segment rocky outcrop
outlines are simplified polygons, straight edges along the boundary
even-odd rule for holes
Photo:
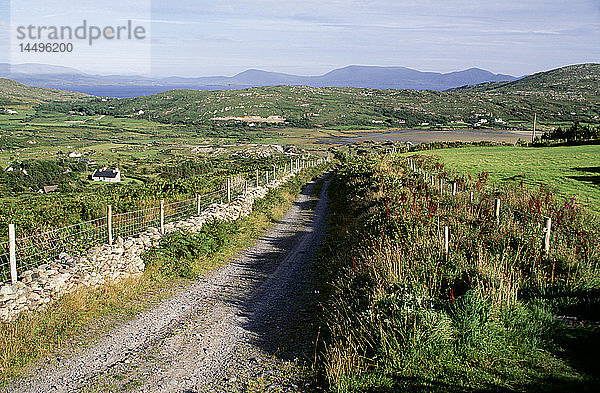
[[[108,283],[116,283],[124,279],[143,274],[145,266],[142,255],[150,247],[158,245],[162,236],[158,228],[149,227],[146,231],[135,237],[124,239],[118,237],[113,245],[104,244],[92,247],[80,255],[60,254],[57,260],[23,272],[18,282],[14,284],[5,284],[0,287],[0,321],[10,321],[23,312],[37,310],[67,293],[86,287],[98,287]],[[229,204],[217,203],[208,206],[199,216],[195,216],[179,221],[165,224],[164,230],[165,234],[175,231],[186,230],[198,232],[204,223],[215,219],[230,221],[251,214],[254,200],[264,197],[270,188],[276,187],[296,174],[292,173],[270,183],[266,186],[248,190],[246,194],[240,196]]]

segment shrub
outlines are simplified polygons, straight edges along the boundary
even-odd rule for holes
[[[187,278],[196,277],[194,265],[199,259],[209,257],[226,247],[230,239],[240,228],[240,223],[236,221],[230,222],[214,220],[203,225],[201,231],[197,233],[186,231],[179,231],[173,232],[163,237],[158,247],[153,248],[145,252],[143,257],[149,269],[161,275],[172,277]]]

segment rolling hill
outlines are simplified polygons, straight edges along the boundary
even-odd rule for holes
[[[552,96],[559,96],[570,99],[577,99],[585,97],[596,97],[600,96],[600,64],[588,63],[589,64],[573,65],[531,75],[515,81],[486,83],[460,87],[451,90],[457,92],[477,92],[532,95],[532,94],[544,96],[549,94]]]
[[[62,112],[108,115],[125,118],[151,120],[163,123],[218,128],[244,125],[276,127],[412,127],[424,125],[434,127],[457,127],[482,126],[499,128],[521,127],[532,120],[533,113],[537,113],[539,122],[549,125],[577,121],[600,123],[600,95],[596,81],[600,78],[600,65],[586,64],[577,66],[570,66],[533,75],[517,81],[489,83],[445,91],[409,90],[296,86],[257,87],[245,89],[210,91],[178,89],[149,96],[124,99],[100,99],[54,90],[29,87],[10,80],[0,80],[0,97],[14,102],[45,103],[37,108],[39,113]],[[251,79],[255,77],[251,72],[247,77]]]
[[[598,122],[600,95],[593,83],[600,74],[600,66],[594,65],[571,66],[534,75],[515,82],[488,84],[442,92],[427,90],[385,90],[354,88],[292,86],[258,87],[239,90],[206,91],[190,90],[174,90],[154,95],[127,99],[95,100],[75,106],[63,105],[45,105],[44,110],[72,111],[156,120],[163,123],[213,126],[228,124],[252,123],[256,126],[276,123],[280,126],[313,127],[350,126],[413,127],[422,124],[451,126],[480,125],[499,127],[507,127],[514,123],[530,123],[535,111],[540,122]]]
[[[31,104],[50,101],[74,101],[89,98],[88,95],[81,93],[36,87],[30,87],[10,79],[0,78],[0,104],[8,105],[11,104]]]

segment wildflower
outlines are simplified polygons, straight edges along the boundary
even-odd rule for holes
[[[575,202],[575,196],[573,196],[570,200],[569,202],[568,200],[564,207],[564,209],[570,208],[568,209],[574,210]]]

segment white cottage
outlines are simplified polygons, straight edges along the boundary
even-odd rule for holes
[[[116,183],[121,181],[121,174],[119,168],[115,168],[113,169],[104,167],[100,170],[96,170],[92,175],[92,181],[111,182]]]

